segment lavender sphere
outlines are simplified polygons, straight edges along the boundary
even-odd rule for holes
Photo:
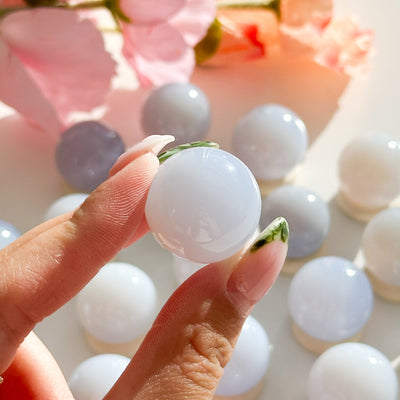
[[[21,233],[11,224],[3,220],[0,220],[0,249],[4,248],[10,244],[20,236],[21,236]]]
[[[185,143],[203,140],[208,132],[211,122],[211,114],[209,102],[206,96],[199,88],[192,84],[186,83],[171,83],[160,87],[152,92],[144,104],[142,111],[142,126],[144,131],[147,135],[156,134],[172,134],[175,138],[174,146]]]
[[[78,190],[85,192],[90,192],[107,179],[109,171],[117,159],[125,150],[125,146],[119,134],[108,127],[96,121],[86,121],[75,124],[63,133],[57,146],[55,155],[57,166],[61,174],[67,183]]]
[[[258,180],[276,180],[284,178],[293,168],[303,160],[308,144],[308,134],[305,126],[302,120],[291,110],[279,105],[273,104],[268,104],[257,107],[241,118],[235,128],[233,138],[233,144],[234,152],[250,169]]]

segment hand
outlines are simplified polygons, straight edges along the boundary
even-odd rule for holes
[[[156,155],[164,141],[160,136],[151,136],[137,145],[119,159],[110,172],[110,178],[96,189],[78,210],[46,222],[27,233],[0,252],[0,373],[4,378],[4,383],[0,385],[0,399],[55,399],[66,400],[73,399],[66,382],[54,359],[32,331],[37,323],[55,311],[79,292],[101,268],[118,253],[120,249],[134,242],[148,231],[144,210],[147,193],[159,164]],[[105,399],[141,399],[146,400],[179,399],[210,400],[232,352],[243,323],[255,303],[260,300],[276,279],[283,264],[287,249],[286,241],[274,240],[269,243],[247,251],[239,262],[232,259],[210,265],[202,269],[181,285],[166,303],[133,359]],[[265,244],[261,239],[257,245]]]

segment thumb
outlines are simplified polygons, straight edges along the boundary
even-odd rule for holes
[[[232,259],[206,266],[182,284],[171,297],[163,308],[141,346],[129,365],[105,399],[110,400],[130,398],[148,400],[186,399],[207,400],[212,399],[214,392],[223,373],[223,369],[229,360],[243,324],[255,303],[261,299],[277,278],[284,261],[287,250],[288,229],[287,222],[282,218],[278,218],[268,226],[236,265],[232,266]]]

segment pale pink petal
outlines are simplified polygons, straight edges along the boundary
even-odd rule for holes
[[[30,121],[41,127],[44,131],[59,134],[62,128],[61,123],[54,108],[43,95],[40,89],[30,75],[28,74],[20,60],[13,54],[4,42],[0,40],[0,75],[3,79],[0,79],[0,100],[13,108]]]
[[[139,24],[154,24],[164,22],[181,8],[184,4],[186,0],[119,0],[119,6],[122,12],[130,19],[132,23]]]
[[[102,103],[110,88],[111,80],[115,70],[115,64],[110,55],[105,51],[102,36],[91,21],[80,19],[77,13],[63,10],[49,9],[36,9],[14,13],[4,19],[1,25],[2,37],[12,53],[23,63],[28,73],[41,90],[46,98],[55,108],[62,118],[66,118],[71,111],[89,111]]]
[[[128,61],[135,70],[139,80],[143,86],[147,86],[151,84],[158,86],[169,82],[188,81],[194,68],[194,52],[192,48],[188,46],[179,32],[167,24],[162,24],[146,26],[137,26],[130,24],[124,24],[122,30],[124,38],[123,54]]]
[[[184,7],[182,7],[180,11],[169,20],[170,24],[180,31],[186,42],[192,47],[196,45],[205,35],[212,22],[214,21],[216,14],[215,0],[186,0]]]

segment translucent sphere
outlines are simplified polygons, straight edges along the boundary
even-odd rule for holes
[[[182,283],[192,275],[203,267],[208,264],[194,262],[177,256],[173,254],[173,271],[178,284]]]
[[[330,256],[317,258],[307,263],[297,272],[292,281],[289,290],[289,309],[294,322],[308,335],[319,340],[330,342],[335,342],[347,340],[359,333],[370,317],[373,306],[373,292],[368,279],[363,271],[359,269],[351,262],[343,258]]]
[[[144,104],[142,110],[142,126],[144,131],[147,135],[156,134],[169,134],[175,137],[174,145],[203,140],[209,130],[211,123],[211,112],[208,99],[201,89],[194,85],[189,83],[169,83],[154,90],[150,95]]]
[[[344,343],[332,347],[322,354],[315,362],[311,370],[308,383],[308,390],[309,400],[335,399],[348,400],[398,400],[398,384],[396,374],[389,360],[381,352],[374,348],[365,344],[357,343]]]
[[[381,134],[367,137],[360,137],[353,140],[345,147],[340,156],[339,165],[340,194],[343,196],[344,200],[350,203],[355,207],[379,211],[384,208],[400,194],[400,143],[385,135]]]
[[[21,233],[11,224],[3,220],[0,220],[0,249],[4,248],[10,244],[15,240],[21,236]]]
[[[262,199],[262,209],[260,222],[261,230],[265,227],[277,217],[282,216],[287,220],[290,227],[290,238],[288,248],[288,258],[299,258],[306,257],[314,253],[321,247],[327,236],[330,226],[330,212],[328,207],[324,201],[317,195],[308,189],[300,186],[292,185],[285,185],[274,190],[268,195]]]
[[[198,147],[184,150],[166,160],[161,166],[150,187],[145,209],[146,218],[150,229],[161,245],[180,257],[201,263],[215,262],[231,256],[240,250],[252,236],[258,225],[261,209],[261,198],[258,186],[251,172],[241,161],[231,154],[220,149],[205,147]]]
[[[150,327],[154,319],[156,311],[156,289],[150,278],[141,269],[129,264],[117,262],[106,264],[78,295],[77,302],[79,320],[87,332],[96,338],[107,343],[117,344],[130,342],[145,334]]]
[[[254,109],[240,119],[234,130],[233,141],[234,154],[238,156],[250,169],[258,180],[277,180],[284,177],[297,165],[303,160],[308,144],[308,134],[305,126],[302,120],[292,111],[282,106],[274,104],[267,104]]]
[[[96,121],[86,121],[75,124],[64,132],[61,136],[55,154],[57,166],[60,173],[67,183],[73,187],[84,192],[90,192],[108,178],[108,173],[112,166],[118,158],[125,150],[125,146],[119,134],[101,123]]]
[[[390,208],[379,213],[369,222],[364,231],[361,247],[364,254],[366,267],[370,271],[381,280],[391,285],[400,286],[400,207],[395,208]]]
[[[102,400],[116,382],[128,365],[130,361],[130,359],[124,356],[115,354],[102,354],[90,358],[78,365],[69,378],[68,383],[75,400]]]
[[[250,315],[246,320],[243,326],[231,359],[227,364],[224,370],[224,374],[215,392],[219,396],[236,396],[247,392],[259,384],[265,375],[269,364],[270,354],[270,346],[268,337],[262,325]]]
[[[86,199],[89,195],[85,193],[75,193],[67,195],[61,197],[51,204],[45,215],[45,220],[48,220],[69,212],[73,211],[79,207]]]

